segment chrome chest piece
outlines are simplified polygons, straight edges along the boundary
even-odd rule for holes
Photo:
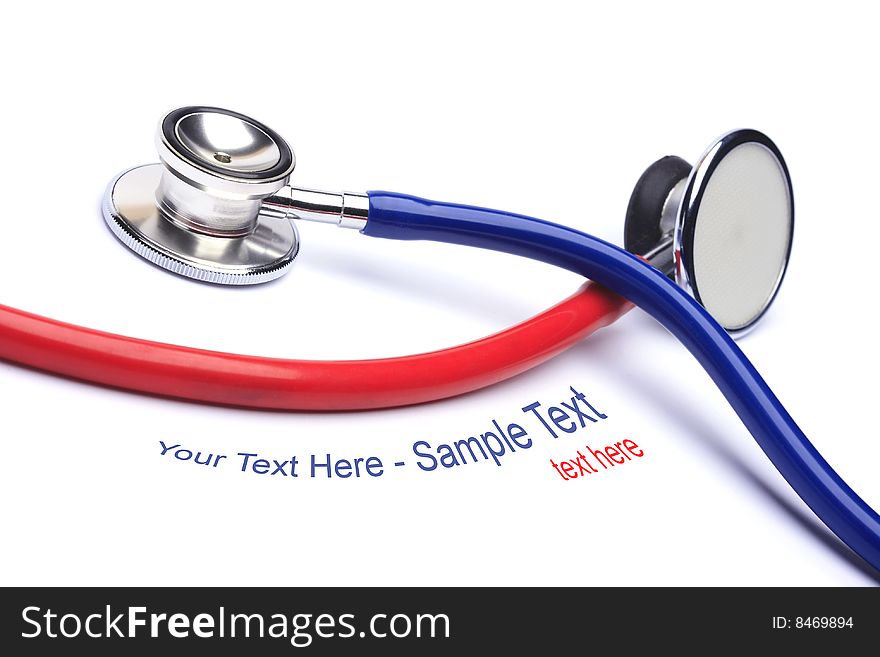
[[[726,134],[712,144],[693,167],[679,157],[667,156],[653,163],[639,179],[630,199],[626,217],[624,242],[627,250],[645,257],[694,296],[730,334],[740,335],[752,328],[774,300],[785,273],[791,249],[794,224],[794,205],[790,175],[780,151],[766,135],[754,130],[738,130]]]
[[[155,139],[161,163],[143,165],[124,172],[110,182],[103,203],[103,217],[114,234],[135,253],[159,266],[182,275],[207,282],[234,285],[256,284],[280,277],[298,253],[299,237],[291,218],[311,219],[361,229],[366,221],[368,203],[365,195],[323,192],[286,187],[296,162],[292,149],[276,132],[259,122],[241,114],[220,108],[195,106],[176,109],[162,119]]]

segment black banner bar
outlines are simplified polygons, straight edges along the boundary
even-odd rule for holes
[[[876,644],[880,633],[880,592],[875,588],[733,588],[81,588],[8,588],[2,590],[0,650],[6,655],[65,654],[75,649],[89,655],[117,655],[146,647],[167,656],[229,650],[248,655],[322,654],[449,654],[462,650],[509,650],[516,654],[580,653],[599,648],[630,650],[665,647],[711,655],[718,650],[825,648],[850,654],[853,648]]]

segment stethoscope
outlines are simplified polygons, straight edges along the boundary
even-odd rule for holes
[[[814,448],[730,336],[751,330],[773,302],[785,273],[792,243],[794,207],[790,176],[781,153],[769,138],[753,129],[730,132],[714,142],[693,166],[678,157],[665,157],[652,164],[640,178],[630,200],[625,223],[625,250],[571,228],[521,215],[379,191],[364,194],[303,189],[288,185],[295,163],[293,151],[275,131],[247,116],[214,107],[183,107],[165,115],[155,136],[161,162],[128,169],[109,183],[103,204],[103,217],[115,236],[143,259],[182,276],[220,285],[256,285],[284,275],[300,250],[293,218],[330,223],[377,238],[447,242],[516,254],[570,270],[591,281],[575,295],[526,322],[479,341],[428,354],[366,361],[300,361],[242,356],[151,342],[78,327],[0,306],[0,358],[95,383],[164,396],[246,407],[309,410],[369,409],[416,403],[459,394],[508,378],[555,355],[626,311],[630,302],[651,314],[683,343],[703,365],[772,462],[798,494],[839,538],[876,568],[880,568],[880,516],[844,482]]]

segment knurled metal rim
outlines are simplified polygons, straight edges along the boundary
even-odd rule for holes
[[[102,203],[102,215],[111,232],[127,247],[142,258],[163,269],[188,278],[213,284],[243,286],[264,283],[278,278],[284,274],[297,255],[300,247],[299,236],[294,225],[290,225],[295,235],[294,246],[287,259],[263,268],[259,268],[246,272],[227,272],[199,267],[183,260],[161,249],[160,245],[147,241],[141,233],[132,227],[117,210],[113,200],[113,192],[119,180],[128,173],[140,167],[132,167],[115,176],[107,186]]]

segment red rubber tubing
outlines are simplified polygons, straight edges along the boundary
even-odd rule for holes
[[[125,390],[185,400],[246,408],[306,411],[364,410],[409,405],[456,396],[510,378],[553,357],[626,312],[632,306],[620,296],[590,282],[568,299],[517,325],[483,339],[447,349],[415,355],[382,359],[329,361],[280,359],[210,351],[128,337],[76,326],[0,305],[0,359],[67,377]]]

